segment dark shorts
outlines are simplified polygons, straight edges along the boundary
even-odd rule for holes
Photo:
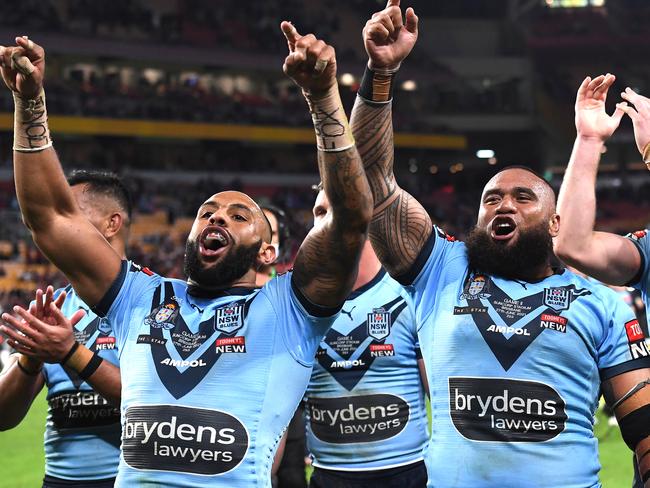
[[[68,487],[83,488],[114,488],[115,478],[92,480],[71,480],[56,478],[51,476],[45,475],[42,486],[42,488],[64,488]]]
[[[310,488],[425,488],[428,480],[425,463],[421,461],[404,466],[382,470],[355,472],[328,470],[320,468],[315,468],[310,481]]]

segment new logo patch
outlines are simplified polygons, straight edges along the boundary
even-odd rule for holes
[[[625,325],[626,333],[628,340],[628,346],[633,359],[637,359],[650,356],[650,349],[646,343],[644,333],[637,319],[626,322]]]

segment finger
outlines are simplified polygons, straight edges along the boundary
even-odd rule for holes
[[[307,54],[306,65],[303,67],[308,70],[312,69],[316,69],[316,64],[320,59],[319,68],[321,73],[325,68],[327,64],[327,59],[322,59],[321,53],[325,50],[327,46],[324,41],[318,40],[310,46],[307,50]]]
[[[592,79],[587,88],[587,96],[589,97],[593,97],[593,93],[598,86],[602,83],[605,77],[604,75],[600,75],[595,78]]]
[[[15,40],[18,45],[24,48],[27,52],[31,53],[31,52],[35,51],[36,47],[41,47],[36,45],[33,41],[34,40],[29,39],[28,36],[23,36],[19,37],[16,37]]]
[[[67,292],[64,290],[59,294],[54,302],[53,302],[56,306],[56,307],[60,309],[63,305],[67,296]]]
[[[288,45],[291,52],[295,49],[295,44],[301,37],[294,25],[290,22],[284,20],[281,24],[281,29],[287,40]]]
[[[611,87],[615,80],[615,75],[607,74],[604,79],[602,83],[594,90],[594,97],[605,99],[608,91],[610,87]]]
[[[0,50],[1,62],[2,66],[7,69],[12,69],[11,66],[11,55],[14,50],[14,48],[10,47],[0,46]]]
[[[68,320],[59,308],[57,308],[54,304],[50,304],[50,312],[56,320],[58,326],[66,326],[68,321]],[[73,317],[81,312],[82,314],[80,318],[85,315],[85,311],[80,308],[73,316]]]
[[[23,354],[33,357],[35,356],[33,349],[27,347],[11,339],[8,339],[7,342],[11,348],[12,347],[15,350]]]
[[[638,117],[638,112],[631,106],[624,102],[623,102],[616,105],[617,109],[621,110],[630,117],[633,121],[637,119]]]
[[[322,50],[316,63],[314,68],[315,76],[320,75],[325,69],[335,58],[335,52],[333,47],[326,45],[324,49]]]
[[[388,31],[391,36],[396,32],[396,27],[394,23],[394,20],[388,12],[382,12],[374,18],[370,20],[370,24],[380,24],[384,26]],[[397,15],[400,19],[400,25],[401,23],[401,14]]]
[[[578,90],[577,95],[577,101],[583,100],[586,96],[588,88],[588,84],[589,85],[591,81],[591,77],[587,76],[582,82]]]
[[[0,333],[6,337],[12,340],[28,347],[31,349],[36,349],[37,345],[32,339],[32,338],[19,332],[20,329],[8,327],[3,325],[0,328]],[[14,327],[14,325],[10,320],[5,319],[8,323]]]
[[[388,8],[389,7],[395,6],[399,7],[400,3],[400,0],[388,0],[386,7]]]
[[[30,312],[35,314],[36,316],[41,317],[43,316],[44,305],[43,302],[43,293],[42,289],[38,288],[36,292],[35,301],[35,309],[33,312],[30,306]]]
[[[74,313],[69,319],[70,322],[73,327],[86,315],[85,311],[81,309],[80,309]]]
[[[616,104],[616,108],[613,114],[610,118],[611,124],[612,122],[613,127],[617,128],[620,124],[622,118],[625,113],[624,104],[626,107],[626,104],[622,103]]]
[[[379,23],[375,23],[368,27],[366,33],[367,37],[375,42],[380,43],[386,41],[389,37],[390,33],[383,24]]]
[[[418,34],[418,28],[419,18],[415,13],[413,8],[409,7],[406,11],[406,16],[405,27],[410,33],[414,34]]]
[[[48,326],[28,311],[16,305],[13,309],[24,321],[29,326],[29,330],[33,330],[41,332]]]
[[[36,69],[32,63],[27,56],[21,55],[19,51],[17,50],[12,52],[11,59],[11,67],[25,76],[31,76]]]
[[[634,91],[630,88],[628,86],[621,95],[625,100],[637,106],[647,99]]]

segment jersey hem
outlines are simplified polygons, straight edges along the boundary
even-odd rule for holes
[[[373,471],[377,471],[395,468],[417,463],[424,461],[424,457],[422,455],[421,457],[411,460],[393,464],[371,467],[347,468],[336,466],[325,465],[317,462],[312,463],[313,467],[333,471],[356,472]]]

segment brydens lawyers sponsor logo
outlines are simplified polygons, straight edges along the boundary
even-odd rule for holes
[[[48,399],[50,420],[56,428],[83,428],[96,427],[117,424],[120,419],[119,409],[112,405],[107,400],[97,393],[90,391],[78,391],[74,392],[62,392]]]
[[[635,319],[625,323],[625,326],[628,342],[629,349],[633,359],[637,359],[650,356],[650,350],[647,345],[643,331],[637,319]]]
[[[249,435],[244,425],[235,417],[225,412],[215,410],[168,405],[147,405],[145,406],[131,406],[126,410],[122,436],[122,451],[125,462],[132,468],[148,470],[170,471],[206,475],[222,474],[232,470],[242,461],[247,452],[249,444]]]
[[[409,405],[400,397],[386,394],[328,398],[308,398],[308,415],[313,434],[324,442],[339,444],[371,442],[383,440],[396,436],[405,428],[410,416]]]
[[[451,419],[455,427],[461,435],[471,440],[482,441],[513,442],[543,442],[554,438],[564,430],[567,418],[565,401],[561,397],[551,386],[538,382],[511,379],[491,378],[451,377],[449,383]]]

